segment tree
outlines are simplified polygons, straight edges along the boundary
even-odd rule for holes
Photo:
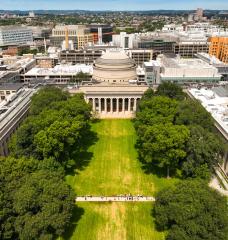
[[[6,158],[0,158],[0,184],[1,188],[0,195],[0,239],[53,239],[56,235],[60,235],[64,231],[64,227],[69,223],[69,219],[71,215],[71,210],[74,205],[74,196],[73,192],[66,184],[64,180],[64,169],[54,159],[46,159],[43,161],[39,161],[35,159],[20,158],[20,159],[10,157]]]
[[[223,145],[214,134],[209,132],[205,129],[200,126],[190,126],[190,137],[186,144],[186,151],[187,155],[185,160],[183,163],[182,168],[183,172],[186,177],[201,177],[205,178],[205,172],[207,172],[207,168],[211,172],[213,171],[213,167],[217,166],[217,165],[222,159]]]
[[[173,122],[177,111],[177,105],[178,107],[177,101],[171,99],[167,97],[161,96],[157,96],[150,99],[145,99],[141,101],[139,106],[139,110],[137,113],[135,121],[135,125],[136,129],[140,126],[145,125],[151,125],[159,123],[162,123]]]
[[[77,83],[78,87],[83,81],[90,81],[90,77],[88,73],[85,73],[81,71],[79,72],[75,75],[71,81],[71,82],[76,83]]]
[[[221,196],[219,193],[212,189],[202,181],[188,180],[179,183],[175,186],[170,187],[161,191],[157,194],[154,211],[155,219],[157,227],[161,230],[168,230],[167,240],[189,240],[193,239],[206,240],[226,240],[228,235],[228,226],[227,205],[226,198]]]
[[[185,94],[180,86],[174,83],[168,82],[163,82],[163,83],[159,85],[157,90],[156,94],[162,96],[166,96],[173,99],[179,100],[183,100],[185,98]]]
[[[34,138],[34,147],[35,147],[34,151],[39,155],[41,155],[41,159],[52,157],[59,161],[64,167],[67,163],[70,158],[72,152],[77,150],[79,153],[81,148],[80,140],[82,139],[83,133],[83,129],[86,128],[86,122],[78,121],[76,118],[71,121],[66,120],[60,121],[56,121],[45,130],[42,130],[37,133]]]
[[[151,88],[150,88],[146,90],[143,95],[141,99],[141,101],[144,101],[152,99],[152,97],[156,96],[155,95],[154,90]]]
[[[86,134],[90,134],[89,128],[90,130],[89,122],[91,115],[91,106],[85,102],[83,94],[77,94],[73,96],[68,96],[59,89],[53,88],[45,88],[40,91],[32,100],[31,106],[32,108],[30,115],[19,128],[13,137],[10,146],[11,154],[16,157],[26,156],[27,157],[33,157],[41,160],[45,158],[53,157],[64,165],[66,166],[71,155],[82,148],[83,143],[82,139]],[[39,101],[41,101],[41,106],[46,105],[38,111],[39,107]],[[51,96],[46,96],[49,92]]]
[[[181,124],[188,125],[199,125],[206,129],[211,130],[213,129],[213,124],[214,122],[212,117],[210,113],[205,110],[198,101],[189,99],[187,99],[185,100],[180,102],[179,104],[178,111],[176,116],[175,123],[178,124],[183,125]]]
[[[145,127],[145,130],[142,136],[139,137],[137,145],[140,157],[149,163],[154,164],[162,168],[167,168],[167,177],[169,177],[169,173],[170,169],[174,170],[178,167],[180,160],[183,160],[186,155],[184,148],[185,144],[189,137],[189,130],[184,126],[176,126],[170,123],[165,124],[153,124],[155,125]]]
[[[15,228],[18,233],[20,239],[54,239],[58,236],[62,235],[66,226],[69,225],[71,217],[71,213],[74,206],[74,195],[70,189],[58,173],[46,170],[40,170],[26,176],[25,177],[23,185],[15,192],[13,200],[13,207],[17,215],[15,222]]]
[[[41,89],[35,94],[32,97],[30,109],[30,114],[35,115],[39,114],[42,111],[46,108],[48,108],[53,102],[62,101],[66,101],[69,96],[69,94],[56,87],[48,86]]]

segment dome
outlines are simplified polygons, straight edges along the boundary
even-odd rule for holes
[[[116,82],[120,83],[121,82],[125,83],[129,81],[129,80],[133,80],[137,79],[136,72],[136,66],[133,60],[128,57],[124,51],[110,51],[108,52],[107,52],[95,61],[93,79],[94,79],[98,81],[113,82],[111,83]]]

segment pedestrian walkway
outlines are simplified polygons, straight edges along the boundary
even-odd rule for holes
[[[116,196],[92,196],[88,195],[90,196],[79,196],[75,198],[75,201],[78,202],[154,202],[155,200],[155,198],[150,196],[139,196],[141,195],[135,196],[129,196],[131,195],[125,196],[120,196],[122,195]]]

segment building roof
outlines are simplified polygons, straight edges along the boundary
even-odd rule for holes
[[[10,84],[6,84],[0,85],[0,90],[13,90],[17,91],[23,87],[23,85],[19,83],[8,83]]]
[[[33,76],[48,76],[65,75],[75,75],[80,72],[87,73],[92,75],[93,71],[93,67],[89,65],[82,64],[74,65],[69,65],[65,64],[67,65],[58,65],[53,68],[34,68],[24,74],[27,76],[35,75]]]
[[[7,26],[0,26],[0,30],[2,31],[3,30],[27,30],[32,32],[30,29],[25,26],[15,25],[11,25]]]

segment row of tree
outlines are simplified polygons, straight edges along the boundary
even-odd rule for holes
[[[138,136],[137,146],[140,158],[153,166],[157,166],[163,169],[167,168],[167,175],[169,178],[169,170],[173,174],[178,172],[184,177],[199,177],[208,179],[213,171],[213,167],[217,165],[222,158],[223,150],[223,145],[220,140],[214,132],[213,120],[210,114],[203,108],[199,102],[188,98],[179,86],[171,83],[162,83],[155,94],[151,88],[147,91],[141,100],[135,121],[135,126]]]
[[[0,159],[0,184],[1,188],[0,197],[0,239],[53,239],[63,234],[65,229],[70,223],[73,208],[75,207],[74,200],[74,192],[66,183],[64,179],[66,169],[77,163],[80,153],[86,150],[85,135],[89,138],[90,130],[90,124],[89,124],[91,108],[86,104],[82,95],[71,96],[60,89],[53,87],[45,87],[33,96],[31,103],[30,114],[16,132],[12,140],[10,147],[11,154],[9,157]]]
[[[217,165],[221,158],[223,150],[222,144],[214,131],[213,121],[209,113],[196,101],[190,99],[185,95],[180,87],[171,83],[163,83],[158,88],[155,94],[151,88],[145,93],[140,104],[135,122],[135,126],[138,136],[137,148],[141,159],[152,166],[156,166],[168,169],[167,174],[169,176],[169,168],[173,174],[179,172],[183,178],[187,178],[172,186],[161,191],[157,195],[153,213],[158,230],[166,231],[166,240],[189,240],[193,239],[202,240],[226,240],[228,235],[227,199],[208,186],[208,179],[213,171],[213,167]]]

